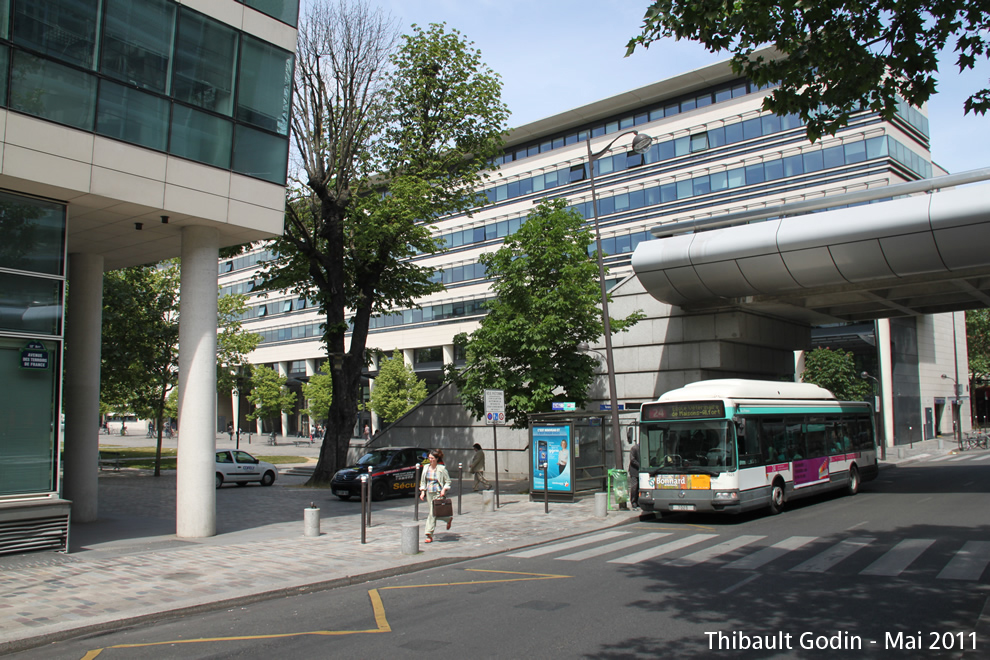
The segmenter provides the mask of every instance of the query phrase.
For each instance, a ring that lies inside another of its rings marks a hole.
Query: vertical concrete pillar
[[[308,379],[318,372],[317,358],[307,358],[305,361],[305,373]],[[308,419],[309,433],[311,436],[314,432],[316,425],[315,418],[309,414]],[[309,404],[307,400],[305,407],[309,408]]]
[[[219,234],[213,227],[187,226],[182,228],[180,295],[179,372],[178,409],[180,429],[178,447],[176,494],[176,534],[180,537],[195,538],[213,536],[216,532],[215,450],[216,396],[217,269]]]
[[[895,446],[895,421],[893,411],[893,367],[890,323],[889,319],[878,319],[876,323],[876,340],[878,348],[878,369],[882,392],[881,405],[882,428],[880,435],[885,447],[890,448]]]
[[[404,363],[411,368],[415,367],[415,353],[414,349],[403,349],[402,352]]]
[[[61,496],[72,501],[72,522],[91,522],[98,518],[98,445],[103,271],[104,261],[103,256],[88,254],[71,254],[69,258],[68,278],[70,297],[68,301],[65,334],[68,347],[64,367],[64,404],[65,416],[64,469]]]
[[[377,373],[380,367],[380,361],[378,353],[370,351],[370,363],[369,367],[370,371]],[[371,428],[373,432],[381,428],[381,421],[377,414],[371,411]],[[375,379],[369,378],[368,382],[369,394],[369,398],[375,387]]]
[[[275,429],[284,437],[288,435],[288,413],[284,411],[280,414],[281,429]],[[288,367],[289,363],[280,361],[276,363],[276,369],[280,377],[288,377]]]
[[[442,348],[443,357],[442,358],[444,367],[449,364],[454,364],[455,360],[454,345],[452,344],[444,344]]]

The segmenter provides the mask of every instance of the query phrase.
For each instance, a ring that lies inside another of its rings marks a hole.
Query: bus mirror
[[[630,444],[634,442],[634,427],[630,426],[626,428],[626,434],[627,440]]]
[[[732,419],[736,427],[737,432],[737,436],[744,436],[745,434],[746,421],[744,417],[736,415]]]

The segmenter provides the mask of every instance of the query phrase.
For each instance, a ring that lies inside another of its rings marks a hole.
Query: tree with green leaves
[[[374,386],[371,391],[370,400],[366,407],[380,417],[383,422],[389,424],[400,418],[420,402],[425,399],[428,393],[425,382],[418,378],[412,368],[406,364],[400,351],[395,350],[390,358],[383,358],[380,363],[378,375],[375,379]]]
[[[324,424],[327,420],[329,409],[333,399],[332,376],[329,362],[324,362],[321,366],[319,372],[310,376],[308,382],[302,385],[302,393],[307,403],[307,407],[300,411],[312,418],[317,424]]]
[[[163,421],[166,413],[166,399],[178,382],[179,294],[179,265],[176,259],[153,266],[141,266],[105,273],[104,281],[101,359],[101,400],[112,409],[134,413],[141,418],[154,420],[157,431],[157,442],[154,475],[160,476]]]
[[[256,365],[252,370],[251,379],[251,391],[246,397],[256,408],[245,417],[250,421],[260,419],[269,421],[273,430],[276,426],[276,421],[283,412],[289,413],[293,410],[296,399],[296,393],[291,391],[286,385],[287,377],[281,375],[276,371],[263,365]]]
[[[178,379],[179,303],[179,260],[171,260],[152,266],[133,267],[107,273],[104,277],[101,360],[101,409],[135,414],[141,418],[154,420],[157,433],[155,476],[160,476],[161,450],[164,422],[176,414],[170,408],[170,397],[174,397]],[[244,296],[227,295],[218,299],[218,365],[245,364],[245,354],[257,345],[259,336],[242,331],[238,318],[244,307]]]
[[[501,80],[481,60],[479,52],[456,31],[437,25],[417,27],[400,39],[392,20],[358,0],[313,0],[299,22],[291,133],[297,161],[291,170],[300,173],[290,182],[284,235],[272,245],[277,255],[262,272],[267,289],[290,290],[316,301],[325,319],[322,341],[336,368],[331,370],[333,398],[328,411],[327,432],[310,485],[328,484],[336,470],[345,465],[348,446],[357,418],[370,320],[373,316],[413,306],[416,299],[442,288],[433,279],[433,269],[411,258],[443,249],[430,224],[436,218],[474,207],[490,162],[500,151],[508,113],[500,98]]]
[[[586,405],[598,360],[578,348],[580,344],[596,342],[603,334],[600,286],[596,259],[589,252],[595,239],[578,212],[567,209],[566,199],[543,200],[498,251],[479,256],[493,282],[492,289],[495,296],[479,328],[466,339],[467,366],[461,371],[448,370],[448,376],[457,386],[463,403],[478,420],[484,415],[484,389],[504,390],[506,418],[515,429],[528,427],[530,412],[549,412],[558,393],[581,408]],[[625,331],[643,317],[639,311],[623,319],[609,319],[613,332]]]
[[[687,39],[699,42],[711,52],[730,51],[733,71],[762,86],[777,86],[764,102],[764,108],[779,115],[797,113],[807,124],[807,136],[813,141],[826,134],[833,135],[847,123],[850,115],[863,109],[875,111],[888,120],[894,116],[899,97],[919,108],[936,92],[939,53],[948,46],[953,47],[960,73],[990,55],[990,10],[980,3],[892,0],[853,2],[846,0],[820,0],[813,2],[766,0],[731,2],[720,0],[659,0],[648,5],[640,34],[629,41],[626,55],[664,38]],[[975,90],[964,103],[964,111],[984,114],[990,106],[990,87]],[[754,54],[766,45],[775,46],[776,54]]]
[[[839,400],[854,401],[867,400],[871,394],[871,384],[862,378],[857,370],[852,353],[839,349],[835,350],[825,347],[819,347],[805,354],[805,369],[801,376],[803,382],[815,384],[832,392]]]
[[[985,308],[966,311],[967,347],[970,379],[975,383],[984,383],[990,380],[990,310]]]

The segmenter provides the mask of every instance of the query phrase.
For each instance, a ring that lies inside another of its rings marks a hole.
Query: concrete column
[[[307,358],[305,361],[305,373],[307,377],[311,377],[318,372],[317,358]],[[311,435],[314,431],[316,424],[314,417],[311,415],[308,416],[310,433]],[[305,407],[309,407],[308,401]]]
[[[369,351],[370,355],[370,361],[369,370],[376,373],[380,367],[380,361],[377,353]],[[370,414],[371,420],[371,427],[373,432],[381,428],[381,421],[377,414],[372,411]],[[375,387],[375,379],[369,378],[368,382],[369,394],[369,398]]]
[[[70,295],[65,326],[67,346],[63,375],[65,420],[64,465],[62,496],[72,501],[72,523],[96,521],[98,512],[98,497],[99,407],[103,271],[104,261],[102,255],[72,254],[69,258],[68,278]]]
[[[446,344],[442,346],[443,358],[443,363],[445,366],[449,364],[454,364],[455,360],[454,345],[452,344]]]
[[[286,437],[288,433],[288,413],[283,411],[280,415],[281,428],[279,434]],[[280,377],[288,377],[288,362],[283,362],[281,361],[276,363],[276,369]]]
[[[887,448],[894,447],[895,421],[893,411],[893,369],[890,321],[886,319],[879,319],[876,323],[877,335],[876,339],[878,347],[878,368],[881,385],[882,395],[881,403],[883,428],[881,432],[882,440]]]
[[[415,362],[414,349],[403,349],[402,352],[404,363],[411,368],[415,368]]]
[[[180,295],[179,374],[178,407],[180,430],[179,434],[176,491],[176,534],[180,537],[195,538],[213,536],[216,532],[216,494],[215,487],[216,409],[217,271],[219,233],[215,228],[199,226],[182,227]]]

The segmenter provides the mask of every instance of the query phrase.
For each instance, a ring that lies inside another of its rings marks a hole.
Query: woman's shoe
[[[446,529],[449,530],[450,530],[452,522],[452,519],[448,519],[446,523]]]
[[[425,543],[431,543],[433,542],[433,538],[432,535],[427,535],[426,538]]]

